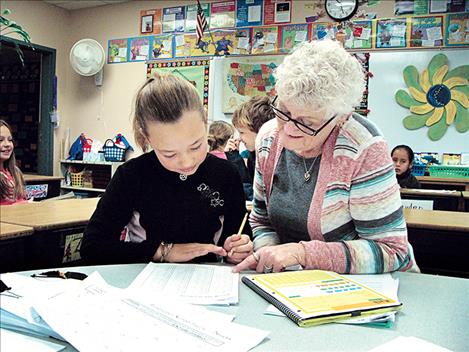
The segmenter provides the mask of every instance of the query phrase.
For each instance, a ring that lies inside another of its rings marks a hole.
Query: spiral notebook
[[[244,276],[241,281],[280,310],[298,325],[303,327],[316,325],[343,320],[353,317],[368,316],[366,315],[395,311],[401,308],[402,303],[379,293],[357,282],[333,272],[317,270],[304,270],[298,271]]]

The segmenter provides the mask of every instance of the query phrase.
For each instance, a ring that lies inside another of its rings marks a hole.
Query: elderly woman
[[[365,87],[365,76],[360,64],[335,41],[314,41],[304,44],[285,59],[276,71],[276,90],[278,95],[271,104],[277,117],[262,126],[256,141],[257,159],[254,186],[254,198],[250,221],[253,231],[255,252],[235,267],[235,272],[250,268],[262,272],[277,272],[298,264],[307,269],[331,270],[340,273],[379,273],[401,270],[419,271],[408,239],[394,167],[384,138],[372,122],[353,112],[354,106],[358,105]]]

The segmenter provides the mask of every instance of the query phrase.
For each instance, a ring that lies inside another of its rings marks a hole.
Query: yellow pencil
[[[244,227],[247,220],[248,216],[249,213],[247,211],[243,219],[239,229],[237,235],[241,235],[242,233],[242,231]],[[232,248],[229,253],[229,256],[232,256],[234,251],[233,250]]]

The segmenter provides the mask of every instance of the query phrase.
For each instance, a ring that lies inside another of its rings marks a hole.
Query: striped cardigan
[[[329,270],[341,273],[380,273],[398,270],[419,271],[414,259],[412,248],[407,239],[407,231],[397,182],[394,169],[385,140],[374,124],[359,115],[353,114],[341,127],[337,125],[323,145],[319,173],[308,216],[307,225],[310,241],[302,241],[306,253],[305,268]],[[279,141],[277,123],[275,119],[266,123],[259,132],[256,142],[257,157],[254,184],[253,209],[249,217],[253,232],[255,251],[263,246],[279,244],[279,238],[269,220],[268,207],[274,172],[283,147]]]

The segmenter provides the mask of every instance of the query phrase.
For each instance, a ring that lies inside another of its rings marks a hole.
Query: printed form
[[[128,287],[128,290],[138,290],[153,294],[176,298],[188,303],[204,305],[226,305],[238,303],[239,273],[232,273],[232,266],[189,264],[177,264],[163,263],[161,264],[149,263]]]

